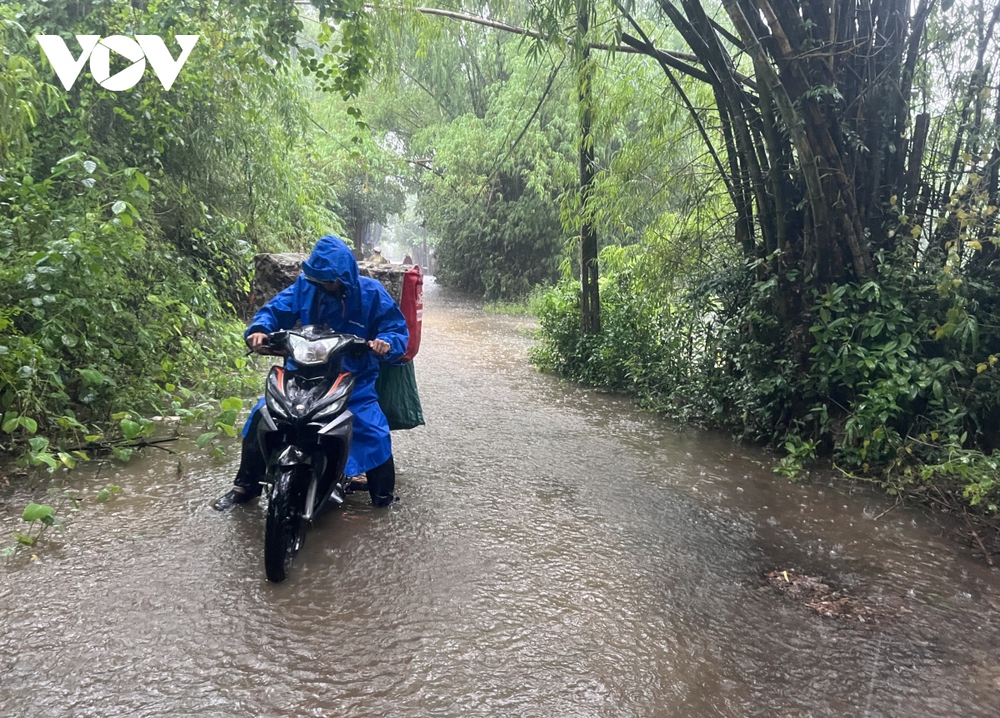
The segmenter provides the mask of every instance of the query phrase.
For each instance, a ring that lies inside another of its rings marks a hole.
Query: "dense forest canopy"
[[[1000,189],[999,4],[979,0],[720,0],[447,2],[428,7],[402,2],[243,0],[209,1],[21,0],[0,7],[0,296],[0,399],[7,448],[27,447],[30,461],[54,462],[54,447],[112,440],[121,422],[237,392],[254,381],[238,342],[251,258],[257,250],[304,249],[322,232],[337,231],[363,254],[377,226],[402,249],[433,248],[439,280],[495,301],[535,294],[542,329],[534,357],[539,366],[588,383],[634,392],[651,408],[786,448],[782,471],[794,476],[819,453],[831,454],[844,471],[876,477],[893,490],[928,487],[995,509],[1000,417],[996,218]],[[85,72],[68,93],[59,85],[32,37],[73,34],[161,34],[199,34],[200,41],[169,92],[148,75],[130,91],[105,91]]]

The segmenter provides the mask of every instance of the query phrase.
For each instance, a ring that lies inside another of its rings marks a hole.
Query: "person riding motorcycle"
[[[406,352],[409,336],[406,322],[397,304],[378,281],[360,275],[352,250],[338,237],[327,235],[319,239],[295,283],[278,294],[258,311],[244,335],[248,345],[255,352],[261,351],[268,333],[292,328],[299,322],[303,325],[325,325],[333,331],[354,334],[367,340],[371,351],[358,358],[344,358],[344,370],[354,373],[356,382],[348,407],[354,416],[353,439],[345,471],[347,477],[367,473],[368,488],[373,505],[386,506],[394,501],[395,471],[388,423],[379,405],[375,385],[379,372],[379,361],[398,362]],[[255,440],[262,398],[254,408],[244,427],[240,466],[235,477],[233,488],[213,503],[215,510],[225,511],[238,503],[245,503],[260,495],[267,462]]]

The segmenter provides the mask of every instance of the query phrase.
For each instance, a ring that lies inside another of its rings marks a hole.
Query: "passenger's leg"
[[[378,506],[387,506],[394,502],[395,473],[394,460],[391,455],[386,462],[366,472],[369,492],[373,505]]]

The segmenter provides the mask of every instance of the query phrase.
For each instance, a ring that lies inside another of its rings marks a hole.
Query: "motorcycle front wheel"
[[[298,477],[299,472],[308,471],[307,467],[298,467],[280,472],[272,487],[266,518],[264,549],[266,576],[271,582],[282,582],[286,577],[289,565],[301,547],[304,540],[305,524],[303,517],[304,488],[308,483],[308,477]]]

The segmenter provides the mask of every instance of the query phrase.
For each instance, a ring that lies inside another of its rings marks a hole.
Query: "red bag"
[[[421,338],[422,312],[423,304],[423,273],[421,267],[417,265],[404,273],[404,277],[400,307],[407,324],[409,335],[409,340],[406,352],[400,362],[406,362],[412,360],[418,352]]]

